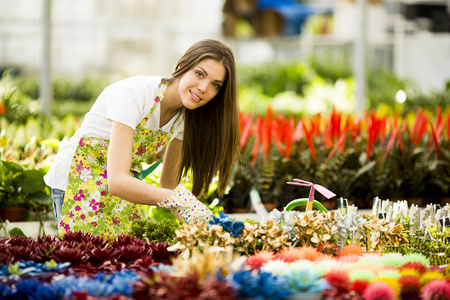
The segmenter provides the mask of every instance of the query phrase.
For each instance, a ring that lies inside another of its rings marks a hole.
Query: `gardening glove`
[[[179,184],[176,189],[171,192],[162,202],[157,204],[162,208],[177,212],[187,223],[196,223],[203,222],[209,224],[209,221],[212,220],[213,215],[212,212],[189,191],[183,185]]]

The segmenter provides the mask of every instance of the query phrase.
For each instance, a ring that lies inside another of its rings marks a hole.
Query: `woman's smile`
[[[213,59],[208,58],[201,61],[181,77],[178,87],[179,94],[184,107],[191,110],[202,106],[206,104],[216,96],[226,79],[226,69],[222,63]]]

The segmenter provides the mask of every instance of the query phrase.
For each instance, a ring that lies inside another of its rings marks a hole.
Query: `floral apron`
[[[100,138],[88,137],[82,137],[77,148],[72,160],[59,226],[59,234],[63,235],[68,232],[82,230],[109,238],[129,231],[133,220],[147,217],[147,205],[139,205],[109,194],[107,182],[107,155],[109,140]],[[141,162],[161,151],[169,142],[181,113],[177,117],[169,132],[155,131],[143,128],[149,117],[163,98],[167,83],[162,83],[154,104],[149,113],[139,124],[136,128],[133,145],[132,162],[130,174],[134,176],[142,170]]]

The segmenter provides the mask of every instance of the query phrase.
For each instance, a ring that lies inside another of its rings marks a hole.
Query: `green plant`
[[[0,208],[3,208],[13,206],[23,206],[36,211],[41,211],[47,209],[51,206],[51,201],[49,188],[42,179],[47,170],[41,169],[25,169],[17,163],[5,161],[0,161],[0,180],[1,184],[0,189]]]
[[[145,239],[150,242],[163,242],[174,243],[176,235],[175,232],[180,226],[180,225],[176,220],[174,221],[170,219],[164,219],[160,221],[153,221],[149,219],[143,220],[136,220],[132,223],[131,230],[131,234],[140,239]]]
[[[21,124],[26,122],[30,118],[35,118],[39,114],[40,110],[40,103],[33,100],[23,93],[21,91],[17,86],[15,81],[8,72],[5,72],[0,79],[0,120],[5,119],[10,123],[15,123]]]

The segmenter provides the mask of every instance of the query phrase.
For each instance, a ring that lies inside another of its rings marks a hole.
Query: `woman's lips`
[[[196,94],[191,91],[189,91],[191,95],[191,98],[196,102],[200,102],[201,100],[201,98],[196,95]]]

